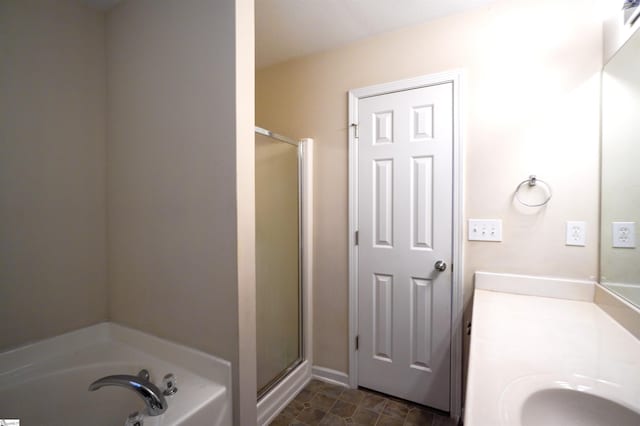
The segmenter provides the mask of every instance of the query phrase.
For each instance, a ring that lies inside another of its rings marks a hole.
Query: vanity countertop
[[[592,302],[513,294],[477,289],[474,294],[471,344],[465,407],[465,426],[494,426],[514,424],[514,412],[509,413],[509,401],[520,382],[533,380],[560,383],[570,383],[572,387],[579,390],[593,388],[603,389],[619,401],[637,410],[640,405],[640,341],[616,322]]]

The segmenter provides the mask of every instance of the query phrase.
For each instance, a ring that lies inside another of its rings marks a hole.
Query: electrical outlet
[[[571,246],[586,246],[586,222],[576,221],[568,221],[566,224],[566,245]]]
[[[468,241],[487,241],[498,242],[502,241],[502,220],[483,220],[469,219],[468,224]]]
[[[612,222],[612,236],[613,240],[612,245],[615,248],[636,248],[635,239],[635,222]]]

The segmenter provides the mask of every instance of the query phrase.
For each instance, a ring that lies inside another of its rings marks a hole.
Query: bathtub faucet
[[[142,398],[146,405],[149,416],[157,416],[163,414],[167,408],[167,402],[163,395],[162,391],[149,380],[149,372],[144,369],[139,372],[137,376],[129,375],[112,375],[101,378],[90,384],[88,391],[94,391],[105,386],[120,386],[132,390]]]

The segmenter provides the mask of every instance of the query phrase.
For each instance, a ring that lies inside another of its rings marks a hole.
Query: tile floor
[[[364,389],[351,389],[329,384],[313,379],[309,383],[273,421],[270,426],[284,426],[344,425],[357,426],[361,425],[396,426],[455,426],[453,421],[443,413],[418,405]]]

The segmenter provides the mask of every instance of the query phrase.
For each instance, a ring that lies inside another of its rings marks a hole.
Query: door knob
[[[443,272],[447,269],[447,265],[444,261],[440,260],[436,261],[434,267],[437,271]]]

